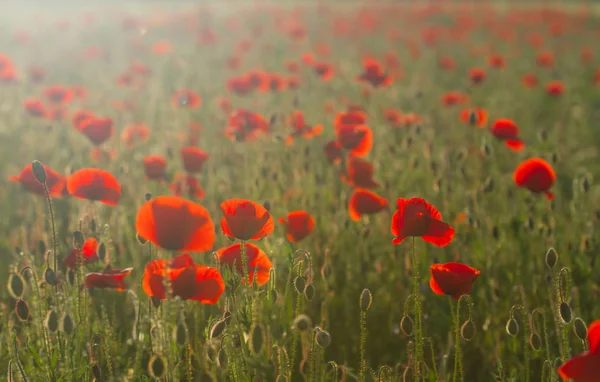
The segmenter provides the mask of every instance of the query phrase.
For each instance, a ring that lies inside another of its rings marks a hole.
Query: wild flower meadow
[[[599,160],[600,79],[599,14],[590,2],[467,2],[431,0],[388,2],[266,1],[218,2],[104,2],[2,5],[0,32],[0,251],[4,265],[0,270],[0,364],[7,381],[309,381],[600,382],[600,264],[596,261],[600,215]]]

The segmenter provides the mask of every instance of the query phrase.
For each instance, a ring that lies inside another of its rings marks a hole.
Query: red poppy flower
[[[459,299],[461,295],[470,293],[473,284],[480,274],[480,271],[464,264],[454,262],[450,262],[445,264],[433,264],[430,268],[431,275],[430,286],[434,293],[442,295],[449,295],[455,300]]]
[[[195,198],[204,199],[205,193],[200,184],[198,180],[194,177],[190,175],[176,174],[175,178],[169,187],[174,196],[180,197],[185,194],[187,194],[189,198]]]
[[[241,240],[258,240],[270,234],[274,229],[274,223],[270,214],[263,206],[252,201],[240,199],[231,199],[221,203],[220,207],[224,214],[224,216],[221,221],[221,227],[224,234]]]
[[[536,58],[536,62],[538,66],[543,67],[552,67],[554,64],[554,53],[549,51],[545,52],[541,52],[537,54]]]
[[[402,124],[406,126],[412,126],[418,124],[422,122],[422,118],[420,115],[413,113],[409,113],[405,115],[404,115]]]
[[[46,115],[46,111],[45,107],[41,101],[37,99],[32,99],[24,101],[23,105],[25,109],[31,116],[38,117],[43,117]]]
[[[74,248],[67,257],[63,260],[63,264],[67,267],[73,269],[77,262],[77,257],[79,253],[84,264],[90,264],[95,262],[99,260],[97,253],[99,248],[99,244],[96,238],[88,238],[84,243],[81,250]]]
[[[269,125],[262,115],[242,109],[235,111],[229,118],[228,126],[225,130],[226,135],[230,140],[247,141],[257,139],[261,134],[268,133],[270,129]]]
[[[75,85],[71,87],[71,88],[74,98],[81,100],[85,100],[87,97],[88,93],[87,89],[83,86],[79,85]]]
[[[337,141],[336,140],[332,140],[332,141],[327,142],[325,146],[324,147],[324,152],[327,158],[331,163],[336,164],[340,162],[341,162],[342,156],[342,148],[341,144]]]
[[[407,237],[420,237],[425,241],[439,247],[449,245],[454,236],[454,229],[449,225],[442,221],[442,215],[436,208],[421,198],[412,198],[410,199],[398,198],[396,202],[396,211],[392,218],[391,232],[395,237],[392,242],[394,244],[399,244]]]
[[[563,380],[572,380],[576,382],[598,382],[598,365],[600,361],[600,320],[597,320],[590,325],[587,332],[587,339],[589,348],[588,352],[575,356],[559,367],[558,372],[560,376]]]
[[[334,122],[334,126],[336,129],[343,125],[361,125],[366,123],[367,116],[364,111],[356,110],[345,112],[339,112],[335,117]]]
[[[497,119],[490,128],[490,132],[497,138],[502,141],[503,141],[506,146],[513,151],[517,152],[522,150],[525,146],[524,142],[518,138],[519,132],[519,128],[513,120],[504,118],[502,119]]]
[[[135,61],[131,63],[129,67],[129,71],[138,75],[144,76],[148,76],[152,74],[152,71],[150,67],[145,64],[140,62]]]
[[[451,106],[466,103],[468,100],[468,96],[462,93],[455,91],[451,91],[444,94],[441,99],[442,104],[447,106]]]
[[[536,86],[537,86],[538,80],[537,82],[537,78],[534,73],[530,73],[523,75],[522,80],[523,85],[527,88],[532,88]]]
[[[308,212],[302,211],[291,211],[287,216],[287,218],[280,218],[279,223],[284,225],[286,229],[286,235],[287,239],[291,242],[297,242],[307,237],[313,231],[315,223],[313,218]]]
[[[385,73],[380,63],[374,59],[368,58],[363,63],[363,73],[360,74],[357,80],[361,82],[369,83],[372,87],[389,86],[393,81],[392,77],[386,74]]]
[[[129,148],[133,148],[133,146],[136,141],[145,142],[148,138],[150,134],[150,130],[145,124],[137,123],[127,125],[122,131],[120,138]]]
[[[44,89],[43,93],[52,103],[57,104],[63,104],[61,105],[67,104],[72,101],[74,95],[71,89],[61,86],[53,85],[55,86],[50,86]]]
[[[375,214],[388,208],[388,203],[387,199],[380,196],[371,191],[362,189],[356,189],[350,198],[348,208],[351,220],[359,221],[363,215]]]
[[[145,293],[149,296],[163,299],[167,299],[167,291],[171,291],[173,297],[179,297],[184,300],[194,300],[204,304],[216,304],[225,288],[224,282],[221,275],[217,269],[194,263],[192,257],[188,254],[183,254],[175,257],[170,260],[159,259],[149,262],[146,266],[142,282],[142,286]],[[166,281],[169,283],[169,288],[165,287]]]
[[[555,173],[551,165],[542,159],[538,158],[532,158],[523,162],[518,166],[513,175],[513,179],[518,187],[526,188],[535,193],[544,193],[548,199],[553,200],[554,194],[549,191],[556,179]]]
[[[71,120],[74,127],[79,130],[80,128],[80,124],[84,121],[88,119],[95,119],[96,117],[92,112],[85,110],[80,110],[76,112],[75,112]]]
[[[547,94],[554,96],[558,96],[562,94],[565,90],[565,85],[560,81],[551,81],[546,84],[545,89]]]
[[[266,75],[264,81],[261,85],[260,88],[261,91],[265,92],[269,91],[274,92],[285,90],[287,84],[284,77],[277,73],[270,73]]]
[[[293,128],[293,132],[289,134],[286,138],[286,142],[289,146],[293,143],[294,139],[300,136],[307,139],[310,139],[321,134],[323,130],[323,126],[321,125],[309,126],[311,125],[306,124],[303,113],[297,110],[290,115],[288,123]]]
[[[505,68],[507,64],[506,65],[506,60],[502,55],[498,54],[491,54],[488,60],[488,64],[490,67],[497,68]]]
[[[152,52],[156,55],[164,55],[173,51],[174,50],[173,46],[171,42],[167,40],[158,40],[152,47]]]
[[[347,166],[347,178],[342,175],[342,180],[343,180],[355,188],[370,189],[378,188],[379,184],[373,180],[373,165],[367,161],[353,156],[349,156]]]
[[[204,163],[208,159],[209,155],[202,150],[195,147],[183,147],[180,153],[185,171],[189,173],[197,173],[201,172]]]
[[[257,284],[261,286],[265,284],[269,281],[272,264],[267,255],[258,247],[250,243],[245,243],[245,250],[248,279],[249,284],[251,285],[255,279]],[[236,272],[240,275],[243,275],[243,264],[241,252],[241,243],[234,243],[236,244],[216,250],[220,263],[231,268],[235,265]]]
[[[455,68],[456,67],[456,63],[454,59],[452,57],[448,56],[441,56],[439,59],[439,65],[444,69],[450,70]]]
[[[132,272],[133,268],[127,268],[122,270],[116,269],[99,273],[89,273],[85,275],[85,280],[86,288],[90,289],[93,288],[107,288],[114,289],[120,292],[126,291],[128,288],[125,282],[125,278]]]
[[[324,81],[328,81],[331,80],[334,74],[334,69],[332,65],[322,62],[318,62],[313,65],[313,69],[318,76]]]
[[[462,122],[466,124],[472,124],[480,128],[484,128],[486,126],[488,117],[487,111],[485,109],[477,107],[472,107],[474,108],[470,108],[462,110],[459,117]]]
[[[15,82],[18,78],[17,73],[15,68],[11,66],[12,67],[7,67],[0,69],[0,82],[5,83],[10,83]]]
[[[95,201],[99,201],[105,204],[113,206],[117,205],[121,195],[121,186],[115,177],[107,171],[99,169],[87,168],[78,171],[71,175],[67,182],[67,187],[69,194],[80,199],[85,199]]]
[[[196,93],[190,90],[179,90],[174,93],[172,98],[172,102],[174,106],[179,107],[185,107],[193,109],[199,107],[202,102],[202,98]]]
[[[398,127],[402,125],[402,116],[403,116],[401,111],[394,109],[385,109],[384,112],[384,119],[393,127]]]
[[[10,176],[9,180],[19,183],[28,191],[38,195],[46,195],[42,184],[38,182],[33,173],[32,165],[28,165],[22,170],[18,176]],[[47,166],[43,166],[46,172],[46,184],[52,197],[62,197],[64,194],[66,183],[66,178],[53,170]]]
[[[151,155],[153,156],[148,156],[143,159],[144,165],[145,174],[148,179],[155,180],[164,180],[165,176],[167,160],[159,155]]]
[[[264,87],[268,88],[268,74],[262,71],[258,70],[252,70],[245,74],[252,90],[259,89]]]
[[[479,84],[483,82],[487,75],[484,69],[475,67],[477,68],[471,68],[469,71],[469,77],[474,84]]]
[[[241,77],[236,77],[230,78],[227,82],[227,88],[229,92],[235,93],[239,95],[243,95],[247,94],[253,90],[253,88],[247,76],[243,76]]]
[[[373,131],[366,125],[343,125],[336,129],[336,133],[341,147],[349,151],[354,155],[358,157],[365,157],[370,151],[373,144]]]
[[[207,210],[201,205],[173,196],[159,196],[145,203],[138,211],[136,219],[136,230],[139,235],[157,246],[168,250],[179,251],[206,251],[211,250],[215,240],[215,232],[213,223]]]
[[[87,137],[95,146],[99,146],[107,140],[113,135],[114,131],[113,121],[112,118],[88,118],[83,120],[77,125],[77,129]]]

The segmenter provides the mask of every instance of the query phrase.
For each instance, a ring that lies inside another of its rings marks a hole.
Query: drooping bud
[[[542,341],[540,335],[536,332],[532,332],[530,336],[529,341],[531,347],[534,351],[538,351],[540,350],[542,345]]]
[[[59,328],[59,319],[58,315],[54,310],[50,310],[47,314],[44,322],[46,327],[50,333],[52,333],[56,332]]]
[[[102,372],[100,367],[97,363],[93,363],[91,367],[91,371],[93,376],[95,379],[95,380],[100,381],[102,380]]]
[[[65,313],[62,318],[61,323],[61,330],[68,335],[70,335],[73,333],[74,329],[75,326],[74,321],[71,315],[67,313]]]
[[[217,320],[219,321],[215,322],[211,329],[210,334],[210,338],[215,338],[220,336],[223,332],[226,326],[226,324],[225,320]]]
[[[302,314],[296,317],[293,322],[293,327],[298,330],[302,332],[303,332],[309,329],[312,325],[311,319],[307,316]]]
[[[298,294],[302,294],[305,289],[306,285],[306,281],[304,277],[300,276],[297,276],[294,280],[294,286]]]
[[[44,273],[44,279],[47,284],[54,286],[58,283],[57,282],[56,272],[50,268],[46,268],[46,269]]]
[[[408,337],[412,336],[414,333],[414,323],[412,319],[409,315],[404,315],[406,316],[403,316],[400,322],[400,327],[403,333]]]
[[[83,246],[85,240],[83,235],[81,231],[74,231],[73,234],[73,247],[76,249],[81,249]]]
[[[519,332],[519,327],[518,323],[514,318],[510,318],[507,323],[506,326],[506,331],[510,336],[515,337]]]
[[[327,348],[331,343],[331,336],[328,332],[324,330],[319,327],[318,326],[315,330],[315,340],[318,345],[322,348]]]
[[[166,361],[162,355],[155,354],[149,361],[148,366],[148,371],[151,377],[157,380],[161,380],[164,376],[166,372]]]
[[[474,338],[476,333],[476,329],[475,325],[472,320],[468,319],[461,327],[461,332],[460,330],[461,338],[466,341],[470,341]]]
[[[311,284],[307,284],[304,290],[304,295],[307,300],[310,301],[314,298],[315,293],[315,289],[313,285]]]
[[[372,295],[370,291],[370,290],[365,288],[362,292],[361,294],[360,301],[360,307],[361,311],[366,312],[370,307],[372,303]]]
[[[545,261],[547,266],[551,269],[557,264],[558,259],[558,255],[555,249],[554,248],[550,248],[547,252],[545,256]]]
[[[579,317],[576,317],[574,321],[574,332],[577,337],[581,340],[583,341],[587,339],[588,335],[588,331],[587,326],[583,320]]]
[[[20,299],[19,299],[16,304],[15,309],[16,314],[18,318],[22,321],[27,321],[29,317],[30,311],[29,313],[29,308],[27,304],[24,300]]]
[[[18,299],[22,297],[24,293],[25,289],[25,282],[22,276],[16,273],[12,273],[9,277],[8,284],[8,290],[10,294],[13,298]]]
[[[187,337],[188,337],[186,328],[184,323],[180,322],[179,322],[176,326],[173,331],[173,337],[175,341],[178,346],[182,346],[186,344],[187,342]]]
[[[139,233],[136,233],[136,240],[137,240],[139,244],[144,245],[147,243],[147,240],[141,236],[140,237]]]
[[[562,301],[559,307],[559,312],[560,316],[564,323],[569,324],[572,320],[572,310],[569,304],[567,304],[569,303]]]
[[[252,353],[256,354],[260,354],[265,344],[266,340],[266,335],[264,327],[262,324],[255,324],[250,332],[250,349]]]

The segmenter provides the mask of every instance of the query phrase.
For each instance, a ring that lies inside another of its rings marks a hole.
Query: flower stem
[[[419,290],[420,284],[420,277],[419,268],[415,248],[415,236],[412,239],[412,252],[413,280],[414,308],[415,306],[415,348],[414,359],[415,381],[419,382],[421,373],[420,364],[423,358],[422,338],[421,305],[420,294]]]

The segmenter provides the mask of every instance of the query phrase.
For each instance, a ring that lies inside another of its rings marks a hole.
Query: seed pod
[[[510,336],[514,337],[518,334],[519,330],[519,326],[517,322],[514,318],[510,318],[507,323],[506,326],[506,331]]]
[[[583,341],[587,339],[588,335],[588,330],[586,325],[584,321],[579,317],[576,317],[574,321],[574,332],[577,337],[581,340]]]
[[[252,353],[257,354],[261,353],[262,350],[266,341],[266,335],[264,327],[262,324],[255,324],[250,332],[250,349]]]
[[[412,319],[409,315],[404,315],[406,316],[403,316],[400,322],[400,327],[405,336],[409,337],[413,335],[414,329],[414,323]]]
[[[186,325],[181,322],[179,322],[176,326],[173,331],[173,337],[175,341],[178,346],[182,346],[186,344],[187,342],[187,331],[185,326]]]
[[[54,286],[57,284],[57,279],[55,271],[50,268],[46,268],[46,269],[44,273],[44,279],[47,284]]]
[[[360,307],[361,311],[366,312],[370,307],[372,303],[372,295],[370,291],[370,290],[365,288],[362,292],[361,294],[360,301]]]
[[[18,318],[22,321],[27,321],[29,317],[30,311],[29,313],[29,308],[27,304],[24,300],[20,299],[19,299],[16,304],[15,309],[16,314]]]
[[[542,345],[542,341],[540,336],[538,333],[534,332],[532,332],[530,336],[529,341],[531,347],[534,351],[538,351],[540,350]]]
[[[226,324],[225,320],[217,320],[219,321],[215,322],[211,329],[210,334],[210,338],[215,338],[220,336],[223,332],[226,326]]]
[[[558,255],[555,249],[554,248],[550,248],[547,252],[545,256],[545,261],[547,266],[551,269],[557,264],[558,259]]]
[[[468,319],[461,327],[461,332],[460,330],[461,338],[466,341],[471,341],[474,337],[476,333],[476,329],[475,325],[472,320]]]
[[[227,368],[228,362],[227,354],[223,347],[221,348],[218,353],[217,360],[217,365],[218,367],[223,369]]]
[[[305,289],[306,285],[306,281],[304,277],[300,276],[297,276],[294,280],[294,286],[298,294],[302,294]]]
[[[567,302],[561,302],[561,303],[559,307],[559,312],[560,316],[564,323],[569,324],[572,320],[572,312],[571,308]]]
[[[24,293],[25,289],[25,282],[22,276],[16,273],[12,273],[9,277],[8,284],[8,290],[10,294],[13,298],[18,299],[22,297]]]
[[[106,247],[104,243],[101,243],[99,246],[98,251],[98,255],[99,259],[103,261],[105,259],[106,255]]]
[[[100,381],[102,380],[102,372],[100,367],[97,363],[93,363],[91,367],[91,371],[93,376],[95,379],[95,380]]]
[[[302,314],[298,316],[294,319],[293,326],[296,329],[303,332],[309,329],[312,325],[311,319],[307,316]]]
[[[50,310],[47,314],[45,321],[45,325],[49,332],[53,333],[57,331],[59,327],[59,319],[58,315],[54,310]]]
[[[76,249],[81,249],[83,246],[85,240],[83,234],[82,235],[81,231],[74,231],[73,234],[73,247]]]
[[[151,377],[157,380],[161,379],[164,377],[166,370],[166,361],[162,355],[155,354],[149,361],[148,366],[148,371]]]
[[[72,334],[74,330],[74,323],[73,319],[70,314],[66,313],[65,313],[62,318],[61,323],[61,331],[62,331],[68,335]]]
[[[142,245],[146,244],[147,242],[147,240],[141,236],[140,237],[139,233],[136,233],[136,240]]]
[[[307,300],[310,301],[314,298],[315,293],[315,289],[313,285],[311,284],[307,284],[304,290],[304,295]]]
[[[47,176],[46,171],[42,164],[39,161],[35,160],[32,163],[32,171],[35,178],[40,184],[45,184],[47,179]]]
[[[316,331],[315,338],[316,343],[322,348],[327,348],[331,343],[331,335],[326,331],[318,327],[314,330]]]

